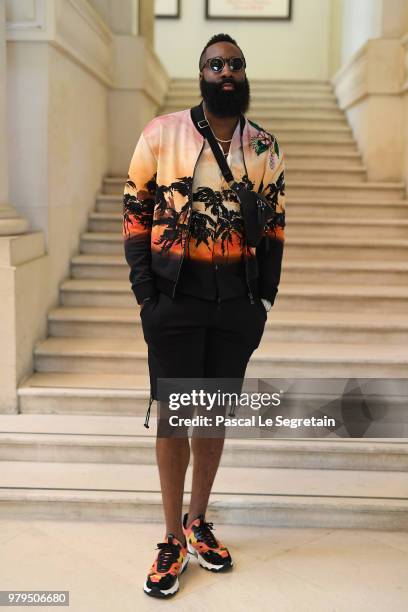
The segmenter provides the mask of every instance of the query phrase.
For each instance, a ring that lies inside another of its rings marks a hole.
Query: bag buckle
[[[202,129],[206,127],[209,127],[209,125],[206,119],[204,119],[199,121],[198,120],[198,125],[200,129]]]

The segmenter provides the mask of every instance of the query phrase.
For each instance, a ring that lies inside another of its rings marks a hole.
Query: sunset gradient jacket
[[[124,190],[123,209],[123,232],[125,256],[130,269],[129,279],[138,304],[146,298],[156,294],[155,278],[159,276],[170,282],[174,296],[187,243],[189,239],[191,213],[193,198],[192,190],[194,170],[205,142],[191,119],[190,109],[156,117],[147,124],[140,137],[133,154]],[[241,140],[246,173],[234,180],[244,183],[249,188],[264,195],[278,215],[264,226],[263,238],[257,247],[248,247],[245,242],[245,233],[241,214],[231,221],[231,229],[228,233],[228,251],[244,257],[248,287],[257,279],[259,295],[273,303],[278,290],[284,241],[285,211],[285,159],[276,137],[246,118]],[[223,198],[240,203],[232,190],[223,193]]]

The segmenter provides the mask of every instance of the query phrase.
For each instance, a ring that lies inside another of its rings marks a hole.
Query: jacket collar
[[[249,122],[247,118],[243,116],[245,121],[242,134],[242,142],[244,162],[248,174],[248,178],[255,183],[257,174],[259,171],[259,161],[254,149],[251,144],[251,140],[254,135],[254,129]],[[193,171],[197,162],[203,146],[205,139],[195,126],[190,114],[191,108],[186,111],[188,114],[190,128],[194,144],[194,152]]]

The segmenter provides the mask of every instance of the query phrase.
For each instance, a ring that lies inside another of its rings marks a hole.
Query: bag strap
[[[203,103],[201,102],[200,104],[190,109],[191,118],[196,128],[200,133],[208,142],[210,146],[221,171],[227,183],[231,186],[231,183],[235,183],[234,177],[230,169],[223,153],[215,138],[211,129],[205,117],[203,109]],[[241,138],[245,124],[245,118],[240,114],[240,126]]]

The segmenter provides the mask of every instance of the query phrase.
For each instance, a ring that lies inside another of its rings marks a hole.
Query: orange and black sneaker
[[[159,551],[156,559],[150,569],[144,585],[144,592],[148,595],[153,597],[164,598],[170,597],[178,591],[179,587],[179,576],[186,570],[188,563],[188,555],[187,548],[182,545],[180,541],[171,534],[169,534],[164,542],[157,544]]]
[[[217,572],[226,571],[234,565],[228,550],[213,534],[213,523],[206,522],[202,514],[187,525],[188,514],[185,514],[183,521],[183,530],[186,537],[188,552],[197,557],[200,566],[210,571]]]

